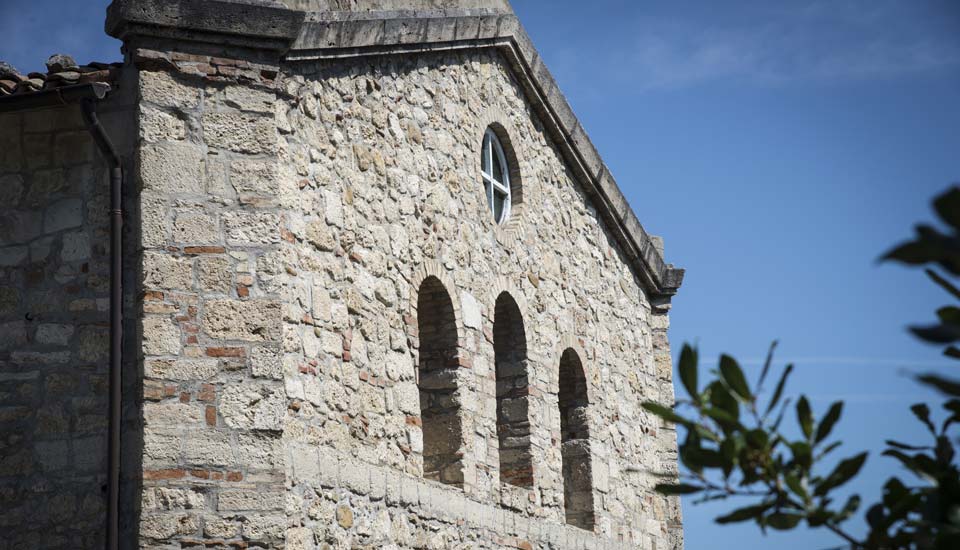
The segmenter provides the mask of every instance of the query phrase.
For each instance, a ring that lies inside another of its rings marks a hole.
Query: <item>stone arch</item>
[[[521,487],[533,487],[533,474],[531,450],[531,428],[529,418],[529,398],[530,382],[526,332],[520,307],[509,292],[503,292],[498,295],[495,303],[493,333],[495,358],[497,430],[499,449],[500,481]]]
[[[423,438],[423,478],[461,487],[464,481],[463,468],[463,435],[461,410],[462,392],[459,370],[461,362],[461,353],[458,309],[448,290],[448,286],[436,275],[426,274],[415,288],[415,303],[417,363],[417,381],[420,405],[420,416]]]
[[[561,452],[565,515],[568,524],[588,530],[593,530],[595,523],[593,490],[591,444],[588,409],[589,404],[587,376],[580,356],[573,347],[564,350],[560,356],[558,403],[560,412],[561,434]]]

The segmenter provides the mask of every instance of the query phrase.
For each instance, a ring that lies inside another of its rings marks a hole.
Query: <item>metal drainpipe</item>
[[[110,359],[109,404],[107,531],[106,550],[117,550],[119,543],[119,514],[120,454],[122,382],[121,370],[122,366],[122,225],[123,221],[122,202],[122,185],[123,175],[120,157],[98,118],[95,99],[87,98],[81,100],[82,113],[88,129],[104,157],[110,164]]]

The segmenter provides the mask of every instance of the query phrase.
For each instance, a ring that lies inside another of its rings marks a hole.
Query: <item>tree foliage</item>
[[[826,411],[814,411],[805,395],[794,400],[784,396],[793,365],[786,365],[780,372],[768,398],[765,389],[772,367],[775,341],[755,383],[751,385],[736,359],[723,354],[716,368],[701,376],[697,349],[686,344],[677,364],[680,381],[687,396],[671,406],[650,402],[643,403],[647,411],[684,428],[685,437],[678,449],[683,470],[679,482],[660,483],[656,489],[663,494],[696,496],[695,503],[735,498],[746,503],[715,519],[720,524],[753,521],[762,529],[790,530],[803,525],[831,530],[853,549],[960,549],[960,474],[955,462],[956,424],[960,422],[960,380],[929,373],[916,374],[914,379],[944,394],[943,413],[935,416],[927,403],[918,403],[909,408],[920,424],[925,443],[887,441],[883,459],[895,461],[911,475],[905,480],[892,476],[882,487],[882,499],[864,510],[869,532],[861,539],[845,530],[845,523],[861,510],[861,497],[855,494],[840,500],[836,494],[861,471],[869,455],[865,451],[836,458],[841,443],[830,436],[843,415],[843,401],[834,402]],[[927,267],[924,273],[958,303],[938,309],[936,323],[910,328],[917,337],[932,344],[945,346],[944,355],[960,360],[960,290],[953,281],[960,277],[960,188],[954,187],[934,200],[933,207],[946,229],[920,224],[913,239],[890,250],[881,260]],[[785,436],[784,420],[792,417],[796,421],[795,437]]]

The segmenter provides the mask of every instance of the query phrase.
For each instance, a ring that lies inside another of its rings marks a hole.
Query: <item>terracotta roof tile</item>
[[[57,88],[70,85],[97,82],[111,83],[117,80],[122,63],[106,63],[92,62],[85,65],[78,65],[72,57],[60,53],[50,57],[46,63],[47,73],[33,72],[23,75],[14,67],[8,63],[0,61],[0,97],[16,94],[22,94]]]

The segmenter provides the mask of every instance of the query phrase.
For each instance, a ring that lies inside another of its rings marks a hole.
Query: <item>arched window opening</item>
[[[520,310],[513,298],[505,291],[496,299],[493,334],[494,338],[497,403],[497,428],[499,444],[500,478],[502,482],[522,487],[533,487],[533,476],[530,446],[530,426],[528,412],[529,384],[527,366],[527,350],[524,326]]]
[[[458,344],[456,322],[452,300],[440,280],[429,276],[420,286],[417,313],[418,321],[419,349],[418,381],[423,437],[423,474],[425,478],[456,486],[463,486],[462,451],[462,427],[460,415],[460,396],[458,390]]]
[[[510,179],[511,169],[500,140],[493,128],[487,128],[483,139],[481,155],[481,171],[486,198],[495,222],[502,225],[509,218],[512,202],[512,192]]]
[[[592,485],[592,476],[589,429],[587,416],[588,410],[587,383],[582,363],[577,353],[572,349],[567,349],[561,356],[559,375],[559,404],[561,424],[561,447],[566,523],[583,529],[593,530],[595,521]]]

